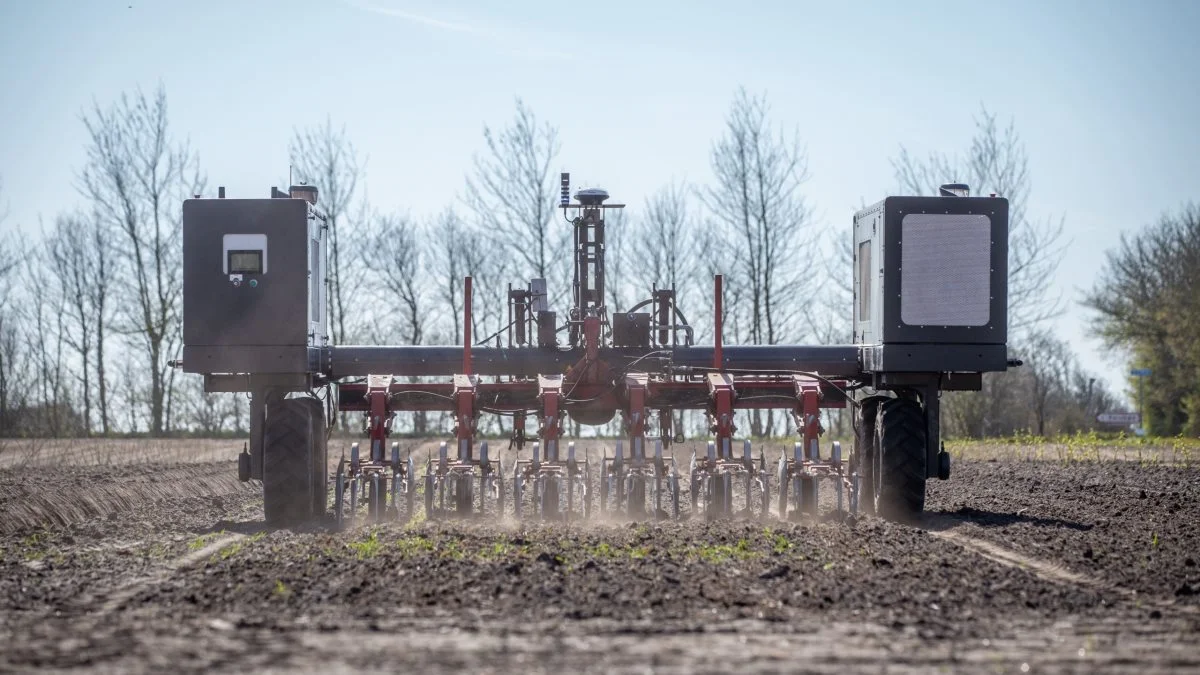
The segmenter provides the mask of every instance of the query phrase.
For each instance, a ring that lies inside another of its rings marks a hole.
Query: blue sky
[[[1123,232],[1132,232],[1200,195],[1200,136],[1194,120],[1200,109],[1200,3],[1194,2],[823,2],[432,2],[397,0],[206,2],[0,0],[0,169],[9,216],[3,227],[36,230],[38,220],[81,203],[72,186],[86,142],[79,114],[94,98],[104,103],[126,90],[166,85],[173,128],[198,150],[211,187],[226,185],[230,196],[264,195],[287,174],[286,146],[293,128],[331,119],[344,124],[367,161],[369,198],[379,209],[431,214],[457,199],[485,124],[501,125],[511,117],[515,95],[561,130],[560,167],[634,205],[670,179],[707,180],[709,148],[738,85],[769,96],[777,122],[799,131],[809,155],[808,193],[819,227],[847,229],[855,207],[897,190],[889,160],[903,144],[917,154],[965,149],[981,104],[1016,124],[1028,147],[1034,184],[1028,211],[1033,217],[1064,219],[1071,244],[1056,281],[1069,304],[1057,327],[1078,346],[1086,365],[1116,382],[1125,367],[1085,337],[1079,290],[1090,286],[1104,254]]]

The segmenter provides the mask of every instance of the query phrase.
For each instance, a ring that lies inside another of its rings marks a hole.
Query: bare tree
[[[0,234],[0,436],[11,435],[16,425],[16,412],[23,404],[26,397],[26,382],[25,373],[28,361],[22,352],[20,318],[13,301],[16,296],[16,285],[14,279],[19,263],[24,257],[23,246],[12,230],[3,230]],[[0,225],[6,219],[7,209],[0,209]]]
[[[95,328],[95,347],[97,402],[102,434],[107,435],[111,433],[112,424],[110,410],[107,368],[107,328],[110,322],[109,300],[113,278],[112,258],[112,249],[105,228],[98,219],[92,218],[90,226],[90,247],[85,250],[90,259],[90,282],[86,291],[88,308],[92,314],[91,320]]]
[[[434,220],[429,240],[429,260],[431,275],[437,279],[437,298],[449,309],[450,337],[458,345],[462,338],[463,279],[471,273],[474,254],[478,249],[472,245],[468,227],[452,208],[447,208]]]
[[[419,232],[415,223],[405,216],[390,215],[379,217],[362,252],[362,263],[373,271],[379,287],[378,291],[385,307],[398,309],[396,316],[401,341],[405,344],[416,345],[423,343],[426,327],[425,289],[422,282],[424,274]]]
[[[694,190],[684,182],[673,182],[655,192],[648,200],[635,245],[630,248],[634,266],[634,275],[640,287],[639,292],[648,293],[652,287],[678,290],[680,305],[686,305],[682,297],[688,286],[679,282],[689,280],[696,263],[696,252],[694,215],[689,198]]]
[[[70,407],[69,395],[64,378],[65,305],[67,300],[55,285],[44,283],[44,270],[48,255],[45,250],[32,250],[22,260],[23,285],[26,290],[24,330],[24,350],[34,361],[35,368],[34,389],[37,394],[37,405],[26,428],[36,435],[60,436],[69,431]]]
[[[747,336],[751,344],[776,344],[781,338],[796,339],[802,337],[797,319],[805,309],[806,285],[798,262],[809,245],[804,231],[811,217],[801,189],[807,177],[807,159],[797,137],[773,129],[769,119],[769,106],[765,97],[752,97],[743,89],[737,92],[726,120],[725,134],[714,143],[710,158],[716,181],[700,194],[716,226],[725,230],[734,246],[725,254],[731,262],[729,276],[738,277],[745,291]],[[757,436],[771,432],[772,415],[769,411],[765,428],[757,410],[752,417],[752,433]]]
[[[637,299],[638,289],[633,288],[631,268],[637,264],[633,257],[636,233],[631,231],[632,221],[625,209],[612,209],[605,214],[605,244],[604,249],[606,276],[605,287],[608,296],[605,300],[609,315],[630,307]]]
[[[329,257],[327,285],[330,325],[335,343],[346,344],[354,326],[347,318],[353,304],[351,300],[361,281],[353,264],[356,253],[352,248],[354,224],[363,225],[367,221],[365,204],[359,204],[359,183],[365,173],[365,161],[360,159],[343,126],[335,129],[328,118],[318,127],[295,131],[289,146],[289,156],[299,180],[318,187],[321,208],[327,214]]]
[[[76,214],[58,216],[53,230],[43,236],[57,291],[61,296],[71,328],[64,332],[64,339],[79,360],[80,367],[76,376],[82,388],[80,400],[83,406],[84,434],[91,435],[91,405],[92,399],[91,384],[92,360],[95,335],[94,313],[89,306],[89,288],[92,282],[91,260],[87,253],[89,241],[80,236],[87,226],[83,218]]]
[[[169,430],[174,372],[167,364],[180,340],[180,305],[182,288],[179,203],[187,196],[201,192],[204,182],[199,172],[198,159],[186,143],[176,142],[169,131],[166,92],[161,86],[150,97],[139,91],[132,95],[124,94],[108,108],[96,103],[81,117],[88,131],[87,161],[80,175],[81,191],[94,205],[98,216],[118,237],[113,250],[123,282],[115,286],[127,290],[129,297],[122,299],[121,332],[136,337],[145,351],[145,367],[150,378],[149,431],[158,436]]]
[[[961,158],[935,152],[923,160],[914,157],[902,146],[899,157],[891,162],[903,190],[913,194],[936,194],[940,184],[957,181],[967,182],[977,194],[994,193],[1009,200],[1009,329],[1017,332],[1034,327],[1057,315],[1061,309],[1061,298],[1049,292],[1064,251],[1062,221],[1032,221],[1026,211],[1031,182],[1025,145],[1012,122],[1002,129],[997,123],[995,115],[984,108],[976,121],[975,134],[965,156]]]
[[[1056,408],[1061,408],[1069,395],[1072,375],[1075,368],[1075,359],[1069,345],[1046,330],[1038,330],[1030,333],[1025,339],[1022,355],[1026,365],[1022,371],[1029,383],[1030,395],[1028,399],[1033,406],[1029,409],[1033,424],[1033,433],[1042,436],[1046,435],[1048,424]]]
[[[190,390],[185,398],[184,413],[191,429],[207,436],[213,436],[238,426],[238,411],[237,407],[238,397],[234,395],[205,393],[201,382],[198,378],[188,380],[186,388]]]
[[[76,377],[82,389],[80,399],[83,409],[84,433],[91,434],[93,401],[98,398],[98,410],[103,434],[109,432],[107,385],[105,375],[105,326],[109,319],[107,315],[107,301],[110,290],[109,243],[101,225],[94,219],[77,214],[59,216],[52,231],[43,235],[49,261],[54,273],[53,278],[65,304],[66,316],[71,328],[64,333],[65,341],[77,358],[79,367]],[[98,390],[98,396],[93,396],[93,384]]]
[[[556,183],[549,169],[560,148],[556,127],[540,122],[518,97],[516,103],[516,115],[509,126],[498,130],[485,126],[484,137],[487,147],[486,153],[475,157],[473,174],[467,178],[465,202],[474,213],[481,232],[490,233],[499,249],[508,253],[510,259],[523,263],[527,272],[546,279],[565,262],[569,228],[552,229],[551,225],[555,212]]]
[[[396,308],[394,325],[388,328],[397,330],[403,343],[411,345],[422,344],[427,326],[424,280],[425,276],[420,242],[421,234],[413,221],[405,216],[389,215],[378,218],[363,252],[363,263],[366,268],[373,270],[379,286],[377,290],[383,307]],[[424,435],[427,430],[427,418],[424,410],[413,413],[413,432]]]
[[[476,342],[505,327],[506,318],[506,298],[507,282],[500,277],[505,273],[498,256],[486,246],[490,238],[476,227],[463,221],[453,209],[448,208],[432,222],[426,259],[431,276],[438,280],[436,295],[448,310],[450,326],[449,337],[457,345],[462,339],[463,300],[464,296],[463,280],[467,275],[473,278],[472,332]]]

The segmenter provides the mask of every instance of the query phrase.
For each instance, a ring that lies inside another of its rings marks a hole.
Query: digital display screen
[[[228,252],[228,268],[230,274],[262,274],[263,251],[259,250],[232,250]]]

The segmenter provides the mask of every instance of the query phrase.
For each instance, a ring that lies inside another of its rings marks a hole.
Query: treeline
[[[209,190],[199,157],[168,125],[167,95],[161,88],[152,94],[137,92],[86,109],[80,118],[89,135],[85,163],[75,171],[83,209],[61,213],[32,240],[21,241],[8,226],[0,250],[0,436],[215,433],[249,428],[245,395],[204,395],[199,377],[185,377],[168,364],[181,353],[181,200]],[[475,277],[474,336],[485,337],[504,327],[506,286],[545,276],[555,305],[564,306],[569,296],[571,231],[556,209],[561,149],[557,129],[518,100],[511,119],[485,130],[459,199],[436,213],[380,212],[365,197],[365,163],[348,132],[331,121],[294,132],[288,150],[297,180],[316,185],[330,224],[329,314],[335,344],[459,344],[462,339],[462,278]],[[809,166],[801,137],[774,119],[767,98],[742,91],[734,95],[724,125],[711,141],[709,178],[696,184],[672,181],[624,211],[610,213],[606,254],[610,312],[630,307],[658,287],[676,287],[700,343],[712,340],[711,275],[726,274],[726,341],[747,344],[848,342],[851,300],[850,205],[828,222],[816,223],[806,190]],[[1011,289],[1013,348],[1027,366],[986,380],[984,393],[948,395],[944,412],[950,434],[981,436],[1021,430],[1045,434],[1093,427],[1096,412],[1113,409],[1116,397],[1078,365],[1071,349],[1045,327],[1063,303],[1049,293],[1061,253],[1061,223],[1031,218],[1024,209],[1030,186],[1024,145],[1012,125],[1002,129],[985,109],[962,159],[939,153],[920,159],[902,149],[893,161],[900,193],[930,194],[949,179],[967,181],[977,193],[996,192],[1012,200]],[[740,420],[741,432],[757,436],[786,434],[793,424],[787,415],[763,411]],[[416,434],[447,430],[449,420],[418,415],[402,421]],[[702,415],[683,420],[690,434],[705,433]],[[833,416],[833,433],[848,434],[847,416]]]

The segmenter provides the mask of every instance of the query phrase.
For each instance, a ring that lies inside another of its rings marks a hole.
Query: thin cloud
[[[388,7],[382,7],[353,0],[344,0],[350,5],[358,9],[387,16],[393,17],[434,28],[448,31],[480,35],[491,35],[495,37],[494,33],[477,26],[459,22],[448,21],[435,17]]]
[[[522,38],[511,31],[501,30],[494,27],[441,19],[441,18],[390,7],[384,7],[355,0],[342,0],[346,4],[359,10],[395,18],[439,30],[483,37],[499,50],[528,58],[541,59],[570,60],[572,55],[559,51],[530,45],[530,41]]]

